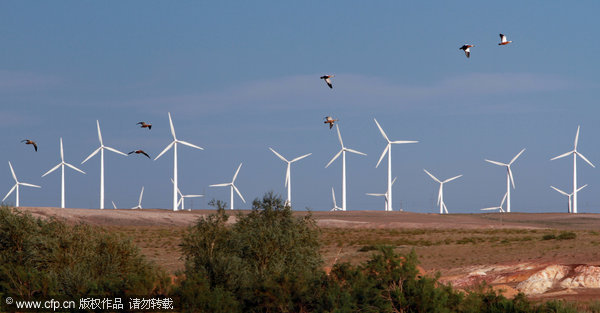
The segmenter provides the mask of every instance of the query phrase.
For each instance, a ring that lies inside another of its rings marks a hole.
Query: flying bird
[[[338,121],[338,119],[334,119],[330,116],[327,116],[323,119],[325,119],[324,123],[329,124],[329,128],[331,129],[336,121]]]
[[[35,151],[37,151],[38,150],[37,145],[34,141],[27,139],[23,140],[20,142],[25,142],[25,144],[29,145],[29,144],[33,145]]]
[[[330,88],[332,89],[333,88],[330,78],[334,77],[336,75],[323,75],[325,76],[321,76],[320,79],[324,79],[324,80],[329,87]]]
[[[499,34],[500,38],[501,38],[501,42],[497,45],[506,45],[512,43],[512,41],[507,41],[506,35],[502,34]]]
[[[149,158],[150,158],[148,154],[145,151],[141,150],[134,150],[136,151],[132,151],[127,154],[131,154],[134,153],[138,154],[142,154]]]
[[[464,50],[465,54],[467,58],[470,58],[470,48],[475,46],[473,45],[466,44],[464,45],[460,48],[458,49],[463,50]]]
[[[152,124],[147,124],[146,122],[142,121],[140,122],[139,122],[135,125],[142,125],[139,127],[144,128],[148,128],[150,131],[152,127]]]

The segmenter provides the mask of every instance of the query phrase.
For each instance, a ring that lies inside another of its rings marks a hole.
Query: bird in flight
[[[36,142],[33,141],[28,139],[24,139],[26,140],[22,140],[21,142],[25,142],[25,144],[29,145],[29,144],[33,145],[35,151],[37,151],[38,150]]]
[[[512,43],[512,41],[508,41],[506,37],[507,36],[503,34],[499,34],[500,38],[501,38],[501,42],[497,45],[506,45]]]
[[[463,50],[464,50],[465,54],[467,58],[470,58],[470,48],[475,46],[473,45],[465,44],[460,48],[458,49]]]
[[[320,79],[324,79],[324,80],[331,90],[333,87],[333,86],[330,79],[336,75],[323,75],[325,76],[321,76]]]
[[[150,157],[145,151],[141,150],[134,150],[136,151],[132,151],[127,154],[131,154],[134,153],[138,154],[142,154],[149,158],[150,160]]]
[[[331,129],[336,121],[338,121],[338,119],[334,119],[330,116],[327,116],[323,119],[325,119],[324,123],[329,124],[329,128]]]
[[[144,128],[148,128],[150,131],[152,127],[152,124],[147,124],[146,122],[142,121],[143,122],[139,122],[135,125],[142,125],[139,127]]]

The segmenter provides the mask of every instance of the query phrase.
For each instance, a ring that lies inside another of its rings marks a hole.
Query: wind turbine
[[[344,146],[338,125],[336,125],[337,132],[339,140],[341,145],[341,149],[331,160],[325,167],[326,168],[342,154],[342,206],[341,210],[346,211],[346,151],[357,154],[364,155],[366,156],[366,154],[346,147]]]
[[[101,163],[100,172],[100,209],[104,209],[104,151],[105,149],[115,153],[126,156],[128,155],[115,149],[104,145],[103,142],[100,128],[98,119],[97,122],[97,126],[99,142],[100,142],[100,147],[94,151],[84,160],[80,163],[82,164],[84,163],[99,152],[100,152],[100,165]]]
[[[366,195],[373,196],[383,196],[385,200],[385,205],[384,210],[386,210],[387,212],[389,198],[388,195],[389,189],[387,192],[382,194],[378,193],[366,193]],[[392,187],[395,182],[397,178],[398,177],[395,177],[392,182]]]
[[[343,209],[339,207],[338,208],[336,201],[334,190],[333,186],[332,189],[332,193],[333,205],[333,209],[332,207],[331,211],[338,211]]]
[[[393,211],[392,202],[392,172],[391,149],[391,144],[397,144],[418,143],[418,141],[390,141],[388,137],[379,124],[375,118],[374,120],[382,135],[387,142],[386,147],[382,153],[376,165],[376,169],[377,168],[387,151],[388,157],[388,171],[387,184],[388,186],[386,194],[389,196],[386,202],[386,206],[385,211]]]
[[[568,213],[572,213],[572,197],[574,193],[571,193],[569,194],[553,186],[550,187],[552,188],[558,192],[568,197]],[[583,186],[582,186],[577,189],[577,193],[578,192],[587,186],[587,184]]]
[[[191,198],[204,197],[204,195],[183,195],[178,187],[177,191],[179,195],[178,206],[178,207],[181,206],[181,210],[185,210],[184,206],[185,202],[185,198]],[[171,179],[172,183],[174,182],[173,179]],[[187,210],[190,211],[192,210]]]
[[[177,194],[178,185],[177,154],[177,144],[181,144],[201,150],[205,150],[203,148],[192,144],[185,141],[179,140],[176,137],[176,136],[171,116],[170,111],[168,114],[169,118],[171,133],[173,137],[173,141],[153,160],[156,160],[172,147],[173,147],[174,154],[173,181],[174,179],[173,188],[173,211],[177,211],[177,206],[178,208],[177,201],[178,203]]]
[[[19,186],[26,186],[30,187],[41,188],[40,186],[22,182],[19,182],[13,169],[11,162],[9,160],[9,165],[13,179],[15,180],[15,184],[1,201],[4,202],[12,192],[16,190],[16,207],[19,207]]]
[[[480,210],[489,211],[494,210],[498,210],[500,212],[505,212],[503,208],[505,202],[507,198],[507,194],[506,192],[502,199],[501,203],[499,207],[492,207],[480,209]]]
[[[141,190],[140,196],[139,197],[138,204],[137,206],[130,208],[133,209],[142,209],[142,204],[141,206],[144,190],[144,185]],[[113,204],[114,206],[114,203]]]
[[[578,126],[576,135],[574,143],[574,148],[573,150],[550,159],[553,160],[565,157],[573,153],[573,182],[572,209],[572,213],[578,213],[577,207],[578,209],[577,202],[577,191],[578,193],[577,184],[577,156],[581,157],[582,159],[590,165],[595,168],[595,166],[583,155],[577,151],[578,140],[579,134],[580,126]]]
[[[44,174],[41,176],[43,177],[54,171],[60,167],[61,167],[61,208],[65,208],[65,165],[81,173],[85,174],[85,172],[68,163],[67,164],[64,160],[64,155],[62,137],[60,139],[60,151],[61,163],[60,163],[54,167]]]
[[[444,184],[451,181],[463,176],[462,174],[445,180],[441,181],[438,179],[433,175],[431,173],[424,169],[425,173],[426,173],[434,180],[440,184],[438,195],[437,203],[439,206],[440,210],[440,214],[444,214],[444,212],[448,215],[448,211],[443,199],[443,188]]]
[[[289,161],[273,149],[269,147],[270,150],[278,157],[282,160],[287,163],[286,175],[284,187],[285,185],[287,188],[287,196],[286,205],[291,207],[291,176],[290,171],[291,163],[293,163],[311,155],[313,153],[309,153],[296,158],[290,161]]]
[[[231,205],[230,209],[233,210],[234,208],[234,189],[236,193],[237,193],[244,203],[246,203],[245,199],[244,198],[238,189],[234,184],[242,165],[242,163],[240,163],[240,164],[234,175],[231,183],[226,183],[209,185],[209,187],[223,187],[227,186],[231,187],[230,194],[230,201]]]
[[[525,150],[526,149],[522,149],[508,164],[503,163],[486,159],[485,161],[486,161],[493,164],[501,166],[505,166],[507,169],[507,192],[506,194],[507,206],[506,212],[511,212],[510,190],[510,186],[512,182],[513,189],[515,189],[515,187],[513,175],[510,167],[516,160]]]

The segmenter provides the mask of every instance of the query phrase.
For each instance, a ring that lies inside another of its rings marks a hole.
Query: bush
[[[552,240],[556,239],[556,236],[553,234],[547,234],[543,236],[542,239],[543,240]]]
[[[561,232],[556,238],[556,239],[561,240],[567,240],[576,239],[577,235],[573,232]]]
[[[166,286],[166,276],[143,258],[136,247],[130,242],[114,235],[103,232],[86,225],[78,225],[72,226],[55,219],[43,220],[3,206],[0,210],[0,298],[4,295],[17,296],[22,299],[60,295],[68,296],[74,299],[92,295],[102,296],[152,295],[164,292],[161,288]]]

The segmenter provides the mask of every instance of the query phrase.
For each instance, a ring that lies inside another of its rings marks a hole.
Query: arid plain
[[[358,263],[367,259],[379,245],[392,245],[400,252],[407,252],[414,248],[418,254],[422,269],[428,275],[441,274],[441,281],[453,284],[456,288],[468,288],[483,282],[503,291],[509,297],[521,290],[533,299],[554,298],[573,300],[592,300],[600,297],[600,214],[524,213],[453,214],[447,215],[398,212],[360,211],[334,212],[311,212],[321,229],[322,247],[326,271],[336,262]],[[20,209],[43,218],[52,216],[73,223],[86,223],[129,237],[140,249],[142,253],[172,274],[181,269],[184,263],[179,249],[182,233],[199,218],[215,212],[211,210],[200,210],[181,212],[154,209],[134,210],[102,210],[25,207]],[[230,212],[230,221],[235,223],[235,215],[245,212]],[[297,215],[305,215],[309,212],[299,211]]]

